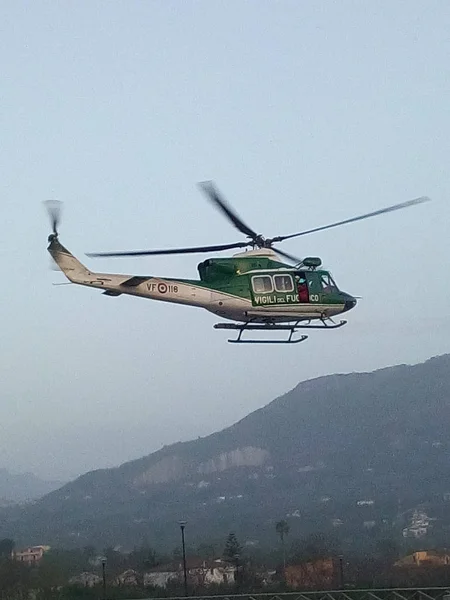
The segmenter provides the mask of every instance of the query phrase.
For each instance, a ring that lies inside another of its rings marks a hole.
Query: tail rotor
[[[58,230],[61,218],[62,202],[57,200],[48,200],[44,202],[44,204],[49,216],[52,230],[52,234],[49,235],[48,241],[50,242],[58,238]]]

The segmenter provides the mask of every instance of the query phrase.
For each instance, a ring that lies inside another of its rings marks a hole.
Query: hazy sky
[[[310,377],[337,372],[367,370],[398,363],[415,363],[450,350],[449,282],[450,6],[447,0],[323,1],[229,0],[26,2],[0,2],[0,215],[2,226],[0,249],[2,285],[0,367],[1,382],[0,465],[17,471],[30,470],[44,477],[68,477],[144,455],[165,444],[221,429]],[[46,245],[49,227],[41,201],[52,197],[65,201],[60,240],[92,268],[102,271],[194,277],[201,256],[90,260],[83,253],[93,251],[231,242],[243,239],[204,199],[195,182],[212,178],[249,225],[268,236],[290,233],[427,194],[434,202],[394,214],[287,242],[282,246],[296,255],[320,255],[342,289],[362,298],[343,330],[311,333],[309,341],[296,347],[238,346],[227,344],[227,333],[212,330],[217,319],[205,311],[125,297],[108,298],[93,290],[74,286],[52,287],[63,275],[50,271]]]

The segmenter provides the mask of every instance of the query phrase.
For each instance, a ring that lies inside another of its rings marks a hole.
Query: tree
[[[236,536],[234,533],[230,533],[227,538],[225,546],[223,553],[223,558],[228,562],[237,566],[240,556],[242,552],[242,548],[238,541]]]
[[[226,542],[225,547],[223,552],[223,556],[224,560],[231,564],[235,566],[235,578],[236,586],[240,585],[239,584],[239,568],[242,551],[242,547],[239,543],[235,534],[231,532],[228,536]]]
[[[47,573],[52,574],[59,573],[64,580],[65,580],[84,571],[90,570],[89,558],[84,549],[73,549],[67,550],[55,548],[46,552],[39,564],[39,570],[43,573]],[[45,582],[45,577],[40,578]],[[48,580],[52,579],[49,576]]]
[[[60,567],[56,556],[51,559],[46,561],[44,556],[39,567],[32,571],[32,584],[39,600],[49,600],[55,597],[58,589],[60,587],[67,583],[67,574]]]
[[[29,597],[30,591],[30,569],[21,563],[9,557],[0,560],[0,597],[5,600],[21,600]]]
[[[283,567],[285,571],[286,565],[286,559],[285,542],[285,538],[289,533],[289,527],[288,523],[284,520],[280,520],[275,526],[276,532],[280,539],[282,547],[283,557]]]

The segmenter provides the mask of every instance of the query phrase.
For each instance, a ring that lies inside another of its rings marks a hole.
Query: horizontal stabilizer
[[[121,283],[122,286],[127,287],[135,287],[147,281],[148,281],[149,277],[141,276],[135,276]]]

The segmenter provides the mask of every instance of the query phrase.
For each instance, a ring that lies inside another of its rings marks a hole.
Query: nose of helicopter
[[[346,295],[344,304],[344,308],[343,312],[346,312],[352,309],[356,306],[357,302],[357,300],[353,297],[347,294]]]

